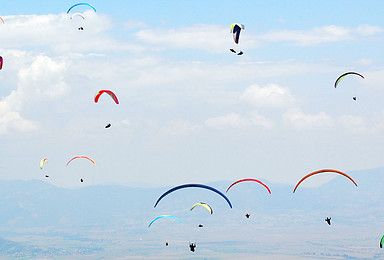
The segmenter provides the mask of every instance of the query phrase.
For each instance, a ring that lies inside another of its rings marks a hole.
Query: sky
[[[66,13],[75,1],[15,1],[1,2],[0,15],[6,23],[0,25],[0,54],[5,60],[0,74],[0,180],[40,179],[58,186],[71,187],[112,183],[133,186],[168,186],[186,183],[202,183],[243,178],[256,178],[277,183],[295,184],[305,174],[319,169],[330,168],[347,172],[355,170],[383,167],[381,148],[384,144],[384,112],[381,98],[384,94],[384,56],[381,50],[384,40],[383,1],[289,1],[192,1],[90,1],[97,11],[85,6],[79,6]],[[245,24],[237,46],[233,41],[229,27],[233,23]],[[98,103],[93,100],[98,91],[104,89],[112,90],[120,100],[118,105],[107,95],[102,95]],[[348,71],[360,72],[365,79],[352,75],[345,77],[335,89],[335,78]],[[67,163],[73,156],[90,156],[97,164],[81,159]],[[42,170],[38,166],[43,158],[49,159]],[[240,56],[230,52],[231,48],[245,52]],[[73,15],[80,12],[86,19]]]

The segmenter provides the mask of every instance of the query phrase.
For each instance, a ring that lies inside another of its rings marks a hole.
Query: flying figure
[[[84,28],[83,27],[79,27],[78,30],[84,30]]]
[[[83,179],[80,179],[80,182],[83,182]]]
[[[196,243],[190,243],[189,246],[191,251],[194,252],[195,251]]]
[[[249,219],[250,215],[248,212],[245,216],[246,216],[247,219],[248,217]]]
[[[167,241],[165,244],[167,247],[169,245]]]
[[[353,100],[357,101],[355,100],[357,100],[356,96],[353,96]]]
[[[327,217],[325,220],[328,224],[329,225],[331,225],[331,218]]]
[[[201,228],[204,226],[201,224],[199,224],[198,227]]]
[[[236,55],[243,55],[243,52],[241,51]]]
[[[235,53],[237,52],[233,49],[230,49],[231,52]]]

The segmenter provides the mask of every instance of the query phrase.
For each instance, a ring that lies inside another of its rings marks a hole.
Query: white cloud
[[[293,105],[295,103],[295,99],[290,93],[289,89],[281,87],[276,84],[270,84],[264,87],[254,84],[249,87],[244,91],[240,97],[240,100],[245,102],[253,106],[258,107],[285,107]]]
[[[302,46],[311,46],[329,42],[348,41],[355,39],[361,36],[370,36],[378,34],[384,31],[382,28],[374,26],[364,25],[359,26],[356,28],[349,28],[340,26],[332,25],[327,25],[329,26],[316,27],[310,30],[293,30],[273,31],[260,36],[260,39],[267,42],[292,42],[297,45]]]
[[[341,124],[350,132],[355,133],[363,133],[372,132],[375,130],[373,129],[369,129],[367,128],[367,124],[365,120],[362,117],[354,115],[343,115],[338,118],[338,119]]]
[[[219,129],[232,128],[241,128],[253,126],[265,127],[266,128],[270,127],[274,124],[271,121],[267,119],[263,116],[258,114],[257,112],[253,112],[247,117],[245,117],[235,113],[230,113],[224,116],[216,117],[208,119],[203,123],[208,127]]]
[[[23,109],[34,108],[34,110],[39,101],[39,100],[50,99],[56,99],[69,92],[69,88],[63,79],[66,71],[66,67],[65,63],[55,61],[46,56],[38,55],[31,64],[20,69],[18,73],[18,78],[17,89],[12,91],[9,95],[0,101],[0,133],[4,134],[11,132],[29,132],[37,130],[39,127],[39,123],[23,118],[22,113]],[[18,51],[16,55],[21,55]],[[24,55],[29,56],[25,52]],[[26,57],[18,57],[22,59]]]
[[[173,120],[168,126],[164,127],[160,130],[160,135],[169,136],[186,136],[193,132],[194,132],[202,128],[197,125],[193,125],[188,121],[180,119],[176,119],[178,120]]]
[[[219,51],[220,52],[228,50],[228,43],[230,43],[230,36],[228,32],[228,29],[221,26],[201,24],[187,27],[182,27],[175,29],[168,29],[164,28],[141,30],[135,34],[137,40],[144,42],[148,44],[156,45],[156,47],[162,48],[166,47],[188,49],[201,49],[213,52]]]
[[[296,108],[297,109],[292,109],[283,114],[283,119],[287,124],[291,125],[297,129],[300,130],[306,130],[319,127],[324,128],[328,128],[332,126],[333,124],[333,120],[330,116],[323,112],[322,112],[315,114],[306,114],[304,113],[300,110]]]
[[[0,35],[2,35],[2,48],[16,48],[37,47],[47,51],[53,51],[62,53],[87,51],[87,52],[108,50],[113,51],[142,51],[143,47],[129,42],[119,42],[115,40],[108,35],[108,31],[112,26],[108,16],[97,14],[92,11],[87,11],[83,14],[87,17],[79,20],[75,19],[70,19],[70,15],[66,14],[28,15],[17,15],[5,16],[6,23],[0,27]],[[77,30],[82,26],[84,30]]]

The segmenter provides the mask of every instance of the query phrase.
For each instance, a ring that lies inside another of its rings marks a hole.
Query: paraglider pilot
[[[331,225],[331,218],[328,218],[328,217],[324,220],[329,224],[327,225]]]
[[[249,219],[250,215],[248,212],[245,216],[246,216],[247,219],[248,217]]]
[[[191,251],[194,252],[195,251],[196,243],[190,243],[189,246]]]

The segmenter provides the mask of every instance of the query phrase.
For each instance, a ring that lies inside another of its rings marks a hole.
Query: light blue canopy
[[[167,217],[170,218],[172,218],[176,220],[181,223],[182,223],[177,217],[170,215],[162,215],[160,216],[159,216],[152,220],[148,226],[148,229],[152,224],[152,222],[153,224],[156,220]]]
[[[76,4],[70,7],[67,12],[68,13],[75,7],[81,5],[85,5],[90,7],[96,12],[95,6],[94,8],[92,5],[91,5],[87,3],[79,3],[77,4]]]

